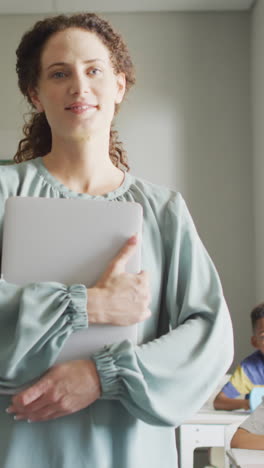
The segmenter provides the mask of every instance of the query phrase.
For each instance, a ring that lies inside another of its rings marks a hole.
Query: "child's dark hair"
[[[262,318],[264,318],[264,303],[261,303],[255,307],[251,312],[251,320],[253,332],[255,331],[257,321]]]

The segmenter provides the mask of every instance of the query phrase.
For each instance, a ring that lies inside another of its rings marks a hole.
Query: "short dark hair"
[[[264,302],[262,303],[261,303],[255,307],[254,308],[251,312],[251,320],[253,332],[255,331],[257,321],[262,318],[264,318]]]

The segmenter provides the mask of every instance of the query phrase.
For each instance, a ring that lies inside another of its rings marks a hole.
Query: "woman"
[[[87,292],[84,285],[73,285],[69,288],[57,283],[41,283],[20,287],[0,281],[0,328],[2,335],[0,341],[0,385],[16,388],[32,379],[40,378],[37,383],[12,398],[1,396],[1,468],[64,467],[126,468],[140,466],[147,468],[175,468],[177,464],[174,428],[197,411],[215,387],[217,380],[226,370],[232,359],[232,329],[218,275],[199,238],[182,197],[168,189],[153,185],[129,175],[125,154],[111,126],[113,117],[134,79],[133,65],[123,40],[106,21],[92,14],[61,16],[40,21],[22,39],[17,51],[17,70],[20,89],[35,109],[31,122],[25,129],[26,138],[20,143],[15,159],[19,164],[0,169],[1,221],[5,199],[12,195],[48,197],[77,197],[140,202],[144,215],[142,261],[143,271],[138,275],[126,275],[124,265],[133,251],[137,239],[132,236],[97,284]],[[128,341],[106,347],[87,361],[74,361],[52,367],[67,337],[78,328],[87,327],[87,322],[125,324],[138,322],[140,345],[135,347]]]

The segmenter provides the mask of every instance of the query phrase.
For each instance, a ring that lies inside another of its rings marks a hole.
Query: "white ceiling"
[[[0,0],[0,14],[51,14],[59,12],[95,11],[98,12],[118,12],[163,11],[236,11],[247,10],[251,8],[256,0],[88,0],[55,0]]]

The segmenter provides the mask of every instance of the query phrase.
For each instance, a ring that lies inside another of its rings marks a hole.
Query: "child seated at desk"
[[[253,334],[251,338],[251,344],[258,350],[244,359],[236,369],[228,382],[217,395],[214,401],[214,409],[225,410],[241,409],[248,410],[249,408],[249,403],[247,396],[254,387],[264,387],[264,303],[261,303],[252,310],[251,315],[251,319]],[[238,397],[244,394],[244,398]]]
[[[231,448],[237,448],[259,450],[264,450],[264,402],[256,408],[256,409],[239,427],[235,433],[231,441]]]

